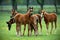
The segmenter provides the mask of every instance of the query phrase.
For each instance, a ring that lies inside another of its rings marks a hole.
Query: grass
[[[10,12],[0,12],[0,40],[59,40],[60,38],[60,15],[56,15],[58,16],[58,20],[57,25],[58,25],[56,30],[56,34],[54,34],[46,35],[46,27],[44,21],[45,20],[42,20],[42,24],[43,28],[42,31],[42,35],[35,36],[33,31],[32,36],[28,37],[27,34],[27,28],[24,36],[16,36],[16,26],[17,25],[13,24],[11,30],[9,31],[7,27],[6,21],[9,21],[11,13],[10,15]],[[49,24],[49,30],[50,32],[50,28],[51,28]],[[23,24],[22,26],[22,32],[23,30]],[[40,27],[39,30],[40,32]],[[38,24],[38,26],[39,26],[39,25]]]

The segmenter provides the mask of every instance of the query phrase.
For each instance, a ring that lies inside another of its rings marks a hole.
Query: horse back
[[[48,19],[49,21],[53,21],[57,20],[57,15],[54,13],[50,13],[48,17],[50,17]]]
[[[27,15],[23,14],[17,14],[14,18],[16,22],[18,22],[24,24],[28,23],[28,20]]]
[[[53,19],[57,19],[57,17],[56,13],[51,13],[51,18]]]
[[[34,14],[38,17],[38,21],[41,22],[41,18],[40,14]]]
[[[45,14],[44,19],[44,21],[49,22],[56,21],[57,20],[57,16],[56,13],[51,13],[49,14]]]

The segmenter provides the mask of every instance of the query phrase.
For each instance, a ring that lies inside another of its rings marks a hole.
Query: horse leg
[[[57,27],[56,21],[57,22],[55,19],[55,30]]]
[[[55,19],[54,23],[55,21],[55,34],[56,32],[57,24],[56,23],[57,21]]]
[[[35,30],[33,25],[31,23],[30,27],[31,25],[31,33],[32,33],[33,29],[35,34]],[[37,26],[38,26],[38,25],[37,24]]]
[[[22,36],[23,35],[21,31],[21,24],[19,24],[20,26],[20,36]]]
[[[30,24],[31,30],[31,34],[34,28],[32,24]]]
[[[28,25],[28,36],[32,35],[31,34],[31,28],[29,23]]]
[[[17,35],[18,37],[19,33],[20,28],[18,23],[16,23],[16,28]]]
[[[24,28],[23,35],[24,35],[26,28],[26,24],[24,24]]]
[[[41,30],[40,34],[42,34],[42,25],[40,21],[40,30]]]
[[[37,37],[38,32],[38,28],[37,25],[34,24],[33,28],[34,26],[34,32]]]
[[[51,29],[50,33],[52,33],[53,27],[53,22],[51,22]]]
[[[49,23],[46,23],[47,34],[48,36],[48,27]]]

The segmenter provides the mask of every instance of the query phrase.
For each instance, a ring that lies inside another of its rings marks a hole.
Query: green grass
[[[57,25],[56,34],[54,34],[46,35],[46,27],[43,19],[42,22],[42,27],[43,27],[42,31],[42,35],[35,36],[33,31],[32,36],[28,37],[27,35],[28,31],[27,33],[27,29],[26,27],[26,31],[24,36],[16,36],[16,25],[14,23],[12,26],[10,31],[9,31],[7,26],[6,21],[9,21],[11,13],[10,15],[10,12],[0,12],[0,40],[59,40],[60,38],[60,15],[56,15],[58,16],[58,20]],[[49,32],[51,28],[49,24]],[[23,31],[23,24],[22,26],[22,33]],[[40,27],[38,31],[40,32]],[[39,26],[39,25],[38,24],[38,26]],[[28,26],[27,25],[27,27],[28,27]]]

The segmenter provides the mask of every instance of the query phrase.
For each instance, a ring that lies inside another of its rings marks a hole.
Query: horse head
[[[7,22],[6,22],[8,25],[8,30],[12,29],[11,28],[11,25],[15,22],[13,18],[11,19]]]
[[[29,14],[29,18],[31,16],[33,11],[33,7],[29,7],[28,10],[27,14]]]
[[[45,15],[46,11],[45,10],[41,10],[41,17],[43,17]]]
[[[29,7],[30,12],[33,12],[33,7]]]

